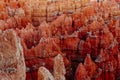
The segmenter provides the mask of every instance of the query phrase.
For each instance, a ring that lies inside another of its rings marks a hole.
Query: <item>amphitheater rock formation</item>
[[[0,0],[0,80],[120,80],[120,0]]]

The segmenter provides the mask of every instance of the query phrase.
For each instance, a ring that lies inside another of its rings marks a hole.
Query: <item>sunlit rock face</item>
[[[38,80],[55,80],[53,76],[49,71],[50,70],[48,70],[44,67],[40,67],[38,71]]]
[[[38,71],[38,80],[66,80],[65,76],[66,72],[65,66],[63,60],[63,58],[61,54],[58,54],[54,59],[54,63],[53,66],[54,64],[53,69],[53,76],[52,74],[49,70],[44,67],[40,67]]]
[[[17,33],[13,30],[5,30],[7,31],[0,32],[0,72],[1,70],[0,77],[1,77],[0,80],[25,80],[26,76],[26,72],[25,74],[26,71],[24,59],[23,53],[23,49],[21,45],[20,40],[16,34]]]
[[[59,53],[54,59],[54,70],[53,75],[54,73],[55,80],[66,80],[65,77],[66,71],[64,63],[63,58]]]

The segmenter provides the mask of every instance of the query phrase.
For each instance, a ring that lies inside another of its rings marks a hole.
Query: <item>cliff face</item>
[[[0,76],[0,80],[25,80],[26,76],[26,69],[24,60],[23,49],[21,45],[20,40],[16,34],[14,30],[7,30],[2,32],[0,32],[0,47],[1,45],[0,50],[0,61],[1,59],[0,64],[0,72],[1,70]]]

